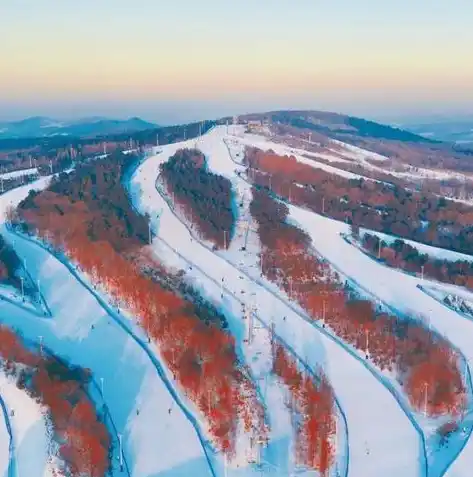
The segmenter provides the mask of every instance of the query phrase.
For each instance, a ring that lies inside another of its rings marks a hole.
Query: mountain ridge
[[[34,116],[16,121],[8,121],[0,122],[0,139],[8,139],[61,136],[82,137],[91,137],[102,135],[131,132],[134,132],[158,127],[159,126],[135,116],[124,120],[95,116],[73,120],[65,120],[63,121],[44,116]]]

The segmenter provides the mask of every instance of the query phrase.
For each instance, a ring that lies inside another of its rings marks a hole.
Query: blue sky
[[[383,119],[418,115],[466,113],[473,110],[473,27],[473,2],[465,0],[376,1],[372,0],[272,0],[248,1],[201,0],[197,3],[186,0],[159,1],[155,0],[16,0],[0,3],[0,120],[38,114],[71,117],[94,114],[120,116],[138,115],[163,123],[176,122],[237,112],[279,108],[315,108],[345,112]]]

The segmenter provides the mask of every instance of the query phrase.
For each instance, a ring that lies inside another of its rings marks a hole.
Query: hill
[[[97,117],[87,118],[71,121],[61,121],[45,117],[37,116],[18,121],[8,122],[0,122],[0,139],[29,138],[39,138],[59,136],[72,137],[94,137],[99,135],[114,134],[139,131],[158,127],[154,124],[135,117],[125,120],[121,120]]]

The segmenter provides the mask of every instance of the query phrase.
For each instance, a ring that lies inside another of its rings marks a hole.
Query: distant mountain
[[[130,118],[126,120],[121,120],[98,117],[85,118],[71,121],[61,121],[45,117],[37,116],[18,121],[10,122],[0,122],[0,139],[28,138],[37,137],[69,136],[76,137],[92,137],[113,134],[130,133],[158,127],[157,125],[143,120],[137,117]]]
[[[298,110],[286,110],[244,115],[238,117],[245,119],[268,119],[275,123],[279,123],[298,128],[314,131],[328,136],[337,139],[350,142],[365,139],[378,140],[388,140],[415,143],[433,143],[438,142],[433,139],[396,127],[384,125],[379,123],[355,117],[331,112]]]
[[[456,143],[457,144],[473,144],[473,118],[463,118],[461,119],[444,120],[435,122],[414,124],[405,125],[404,127],[408,130],[425,137],[433,139]]]

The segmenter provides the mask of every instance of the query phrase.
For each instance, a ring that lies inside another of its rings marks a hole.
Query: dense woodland
[[[348,179],[299,162],[294,157],[280,156],[270,151],[266,152],[251,147],[246,153],[245,161],[249,168],[248,176],[255,184],[271,188],[273,192],[297,205],[305,206],[316,212],[350,223],[355,227],[362,227],[465,253],[473,253],[473,207],[430,194],[415,192],[396,185],[361,179]]]
[[[17,275],[17,271],[21,266],[21,262],[14,249],[8,244],[6,242],[0,233],[0,282],[7,283],[19,288],[20,284]]]
[[[244,429],[258,439],[267,433],[264,409],[257,397],[254,384],[248,377],[237,358],[233,337],[222,329],[222,323],[215,318],[213,309],[208,309],[202,300],[195,304],[188,300],[191,294],[182,294],[172,284],[173,280],[166,280],[166,269],[156,259],[150,260],[150,254],[145,245],[148,235],[148,221],[133,210],[120,179],[127,169],[127,157],[117,153],[111,158],[80,166],[75,171],[54,181],[49,189],[39,193],[33,192],[19,205],[16,214],[9,214],[14,225],[49,242],[62,251],[88,275],[94,284],[103,288],[117,307],[124,307],[137,319],[152,341],[158,345],[161,356],[188,397],[207,419],[209,430],[218,448],[231,455],[235,452],[238,425],[242,421]],[[163,280],[167,282],[166,287],[161,284]],[[204,313],[203,319],[196,313]],[[156,279],[156,275],[161,275],[161,280]]]
[[[232,184],[227,178],[209,171],[206,164],[205,156],[198,150],[183,149],[178,151],[168,161],[161,165],[161,175],[168,193],[173,195],[174,202],[181,206],[185,215],[192,224],[196,226],[199,234],[206,240],[210,241],[220,248],[227,248],[234,229],[235,221],[234,212],[232,207],[233,201]]]
[[[51,174],[51,167],[54,174],[68,169],[73,163],[78,164],[102,154],[105,149],[108,154],[123,150],[129,149],[131,140],[132,147],[142,152],[144,147],[156,145],[157,139],[161,145],[195,137],[205,132],[217,123],[214,121],[206,121],[202,123],[195,123],[184,125],[178,125],[120,134],[94,137],[81,137],[57,136],[36,138],[0,139],[0,166],[7,171],[26,169],[37,166],[42,175]]]
[[[427,396],[427,410],[430,416],[449,415],[458,417],[465,406],[465,390],[458,364],[458,357],[445,340],[431,332],[418,322],[390,314],[378,308],[369,300],[362,298],[334,273],[329,265],[310,250],[310,237],[296,227],[285,222],[288,212],[287,207],[270,196],[267,190],[253,187],[253,198],[250,208],[251,214],[257,223],[262,246],[261,267],[265,276],[276,283],[314,319],[331,328],[336,335],[362,352],[380,369],[394,372],[414,408],[423,412]]]
[[[61,465],[61,475],[67,475],[71,477],[105,477],[110,467],[111,440],[107,428],[87,392],[91,376],[89,371],[73,367],[51,355],[42,347],[38,350],[32,350],[25,346],[17,335],[4,326],[0,326],[0,364],[4,371],[15,378],[18,387],[26,392],[46,409],[52,426],[52,436],[59,448],[58,452]]]
[[[273,371],[289,389],[290,396],[287,405],[292,415],[292,421],[295,426],[296,441],[295,446],[296,461],[298,465],[317,470],[323,476],[329,475],[330,470],[335,460],[336,449],[333,443],[337,431],[336,420],[335,400],[333,392],[326,378],[322,375],[319,382],[305,370],[300,370],[297,362],[291,357],[280,343],[276,342],[273,345]]]
[[[372,256],[378,258],[390,266],[395,268],[399,268],[410,273],[422,274],[426,277],[434,279],[442,282],[455,284],[473,290],[473,262],[466,260],[451,261],[432,257],[425,253],[420,253],[416,247],[409,244],[400,239],[396,239],[390,243],[385,242],[375,235],[364,233],[361,242],[362,248]]]

